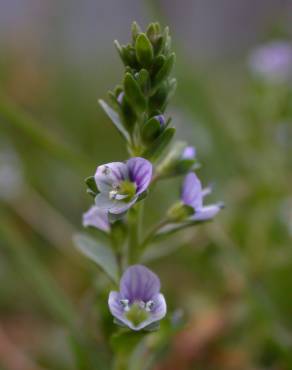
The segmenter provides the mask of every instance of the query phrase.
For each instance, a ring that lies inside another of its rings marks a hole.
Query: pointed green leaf
[[[100,268],[104,270],[107,275],[115,282],[117,283],[119,277],[117,260],[113,252],[110,247],[101,244],[91,237],[87,235],[83,234],[78,234],[74,236],[74,242],[78,250],[82,253],[87,257],[96,263]]]
[[[155,75],[153,83],[153,87],[154,89],[158,87],[170,74],[174,65],[175,61],[175,55],[173,52],[166,60],[165,62],[156,75]]]
[[[90,176],[85,179],[85,182],[89,189],[90,190],[94,193],[97,194],[99,191],[96,184],[94,176]]]
[[[147,144],[151,143],[154,140],[158,137],[161,131],[161,126],[158,120],[159,119],[157,119],[153,117],[143,125],[141,132],[141,136],[144,143]]]
[[[118,113],[111,108],[106,102],[100,99],[99,102],[100,105],[105,112],[111,120],[120,134],[128,141],[130,141],[130,138],[128,133],[124,127],[119,117]]]
[[[146,108],[146,101],[144,96],[137,82],[131,74],[127,72],[125,76],[124,83],[124,90],[127,98],[133,109],[139,113],[145,110]]]
[[[139,63],[144,67],[150,67],[153,60],[153,48],[151,43],[146,34],[142,33],[137,36],[135,45],[137,58]]]
[[[164,130],[164,131],[153,143],[145,152],[143,156],[154,161],[158,158],[170,142],[172,139],[175,133],[175,128],[168,128]]]
[[[139,25],[135,20],[132,24],[131,30],[133,42],[135,43],[137,37],[142,31]]]

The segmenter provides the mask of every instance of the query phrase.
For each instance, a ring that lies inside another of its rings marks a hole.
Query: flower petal
[[[183,185],[182,192],[182,196],[181,196],[183,203],[190,206],[194,208],[194,209],[203,207],[202,206],[202,198],[203,200],[202,192],[202,188],[201,183],[197,176],[192,172],[185,177],[185,179]]]
[[[96,206],[92,206],[88,211],[83,214],[83,226],[85,227],[92,226],[97,228],[103,231],[108,232],[110,229],[110,225],[108,219],[107,213],[105,210],[101,209]]]
[[[98,165],[95,175],[95,181],[98,188],[100,192],[109,192],[113,186],[118,185],[120,182],[128,179],[128,170],[126,164],[121,162],[114,162],[99,166]]]
[[[166,315],[167,311],[167,307],[166,302],[164,297],[162,293],[155,295],[157,296],[152,299],[154,302],[154,307],[148,319],[140,323],[139,325],[135,326],[130,322],[130,326],[129,324],[127,325],[133,330],[138,331],[146,327],[155,322],[159,321]]]
[[[158,294],[160,289],[160,281],[157,275],[144,266],[140,265],[133,265],[128,268],[123,275],[121,279],[120,286],[120,290],[122,297],[127,299],[131,302],[137,300],[141,300],[145,302],[151,300],[154,296]]]
[[[120,305],[120,301],[122,298],[119,292],[113,291],[111,291],[109,295],[108,303],[111,314],[118,319],[122,321],[124,313],[124,310],[121,304]]]
[[[152,176],[152,164],[147,160],[143,158],[138,157],[134,157],[127,161],[127,166],[129,170],[129,176],[131,181],[136,183],[137,187],[137,192],[136,190],[137,195],[138,195],[145,191],[148,187],[150,183]]]
[[[113,207],[113,206],[116,201],[112,199],[110,199],[108,194],[103,193],[99,193],[95,198],[95,205],[99,208],[103,210],[108,210]]]
[[[194,216],[192,216],[192,220],[199,221],[203,221],[211,219],[222,209],[222,204],[218,203],[218,204],[211,205],[203,207],[196,212]]]
[[[111,207],[110,209],[109,207],[109,212],[113,214],[120,214],[125,212],[136,202],[137,198],[137,196],[135,196],[130,202],[126,202],[117,200],[114,201]]]

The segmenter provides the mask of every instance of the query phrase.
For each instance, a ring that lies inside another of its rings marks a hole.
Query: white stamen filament
[[[129,304],[129,300],[127,299],[122,299],[121,298],[120,303],[123,307],[124,311],[129,311],[130,309]]]

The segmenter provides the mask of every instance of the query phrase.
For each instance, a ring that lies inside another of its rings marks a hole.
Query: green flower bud
[[[176,203],[168,210],[167,215],[169,221],[174,222],[179,222],[184,220],[194,214],[194,210],[193,207],[186,205],[179,201],[179,202]]]

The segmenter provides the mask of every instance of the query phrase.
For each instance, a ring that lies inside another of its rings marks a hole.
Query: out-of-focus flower
[[[86,227],[91,226],[99,229],[105,232],[109,232],[110,230],[110,224],[108,218],[107,212],[105,210],[101,209],[96,206],[92,206],[88,211],[83,214],[83,226]]]
[[[249,58],[249,64],[251,71],[254,75],[258,76],[272,82],[284,82],[292,77],[292,44],[288,42],[282,41],[274,41],[261,46],[260,46],[254,50],[251,54]]]
[[[161,177],[165,177],[178,175],[185,174],[194,169],[196,165],[198,165],[196,158],[196,151],[195,147],[191,146],[187,146],[187,144],[183,142],[176,142],[173,146],[169,152],[157,167],[156,174]]]
[[[195,159],[196,155],[196,151],[195,147],[191,146],[187,146],[183,151],[182,155],[182,159]]]
[[[138,157],[133,157],[125,163],[119,162],[115,162],[100,166],[98,166],[95,176],[95,180],[97,187],[100,192],[95,199],[96,206],[113,214],[121,214],[127,211],[137,200],[140,195],[148,189],[152,176],[152,164],[146,159]]]
[[[210,187],[203,189],[200,181],[194,172],[190,172],[185,178],[182,189],[181,200],[184,204],[193,208],[195,213],[190,218],[191,220],[198,221],[203,221],[211,219],[218,213],[223,206],[222,203],[219,203],[206,206],[203,206],[203,198],[207,195],[211,193],[211,189]]]
[[[167,309],[164,297],[160,292],[160,281],[157,275],[144,266],[140,265],[133,265],[128,268],[123,275],[120,282],[120,291],[118,292],[114,291],[110,292],[108,302],[111,313],[116,318],[118,322],[125,325],[131,329],[137,331],[147,327],[161,320],[166,315]]]

